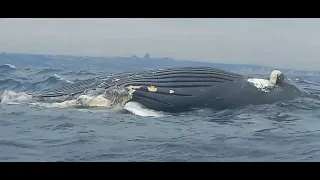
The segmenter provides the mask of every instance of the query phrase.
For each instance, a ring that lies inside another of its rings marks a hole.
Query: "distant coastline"
[[[123,57],[119,56],[113,57],[86,56],[66,55],[41,54],[15,53],[0,52],[0,60],[1,64],[5,59],[5,63],[8,63],[17,61],[22,64],[22,60],[24,64],[38,62],[37,60],[41,59],[48,60],[58,59],[63,60],[86,60],[90,59],[91,60],[106,61],[110,62],[112,61],[121,63],[138,64],[136,65],[143,64],[147,64],[151,63],[155,66],[160,65],[171,65],[178,66],[176,65],[185,66],[207,66],[220,68],[228,70],[242,69],[257,70],[265,69],[266,70],[278,69],[287,72],[297,72],[301,73],[306,72],[318,72],[320,71],[305,70],[278,68],[274,67],[257,65],[247,64],[237,64],[218,62],[207,62],[192,60],[181,60],[175,59],[168,57],[153,57],[147,53],[144,57],[140,57],[133,55],[130,57]]]

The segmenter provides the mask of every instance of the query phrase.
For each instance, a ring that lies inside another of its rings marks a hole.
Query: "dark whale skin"
[[[290,84],[286,84],[281,87],[276,88],[268,92],[264,92],[258,89],[246,81],[246,77],[234,82],[226,82],[216,86],[204,87],[196,87],[174,88],[175,93],[171,94],[162,92],[168,92],[170,88],[164,88],[158,87],[158,92],[149,92],[146,85],[133,93],[132,101],[140,103],[146,107],[154,110],[174,113],[204,108],[209,108],[215,110],[219,110],[236,108],[248,105],[271,104],[280,101],[291,100],[301,95],[300,90]],[[175,95],[176,93],[180,95]]]

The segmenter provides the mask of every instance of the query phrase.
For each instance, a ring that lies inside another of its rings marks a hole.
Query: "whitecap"
[[[3,104],[19,104],[24,102],[28,102],[32,100],[32,95],[29,95],[23,92],[16,92],[8,90],[6,90],[2,93],[1,97],[1,101],[0,103]]]
[[[7,66],[12,69],[16,69],[17,68],[13,65],[9,64],[3,64],[3,66]]]

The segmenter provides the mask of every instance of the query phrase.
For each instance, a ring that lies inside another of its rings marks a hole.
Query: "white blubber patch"
[[[82,95],[77,98],[78,99],[68,100],[63,102],[47,103],[33,103],[35,104],[47,107],[63,108],[72,107],[77,107],[81,106],[86,107],[103,107],[110,108],[111,105],[110,100],[109,100],[105,98],[101,95],[96,96]]]
[[[269,80],[256,78],[250,78],[246,81],[250,83],[260,90],[264,92],[269,92],[270,89],[274,87],[274,86]]]
[[[61,102],[49,103],[42,103],[38,102],[36,103],[32,103],[30,104],[35,105],[51,108],[64,108],[71,107],[75,105],[76,100],[70,100]]]
[[[79,104],[92,107],[110,107],[111,105],[111,104],[110,100],[109,100],[105,98],[101,95],[99,95],[95,97],[90,96],[86,95],[82,95],[78,97],[76,101],[76,104]]]
[[[34,105],[38,105],[48,107],[55,107],[62,108],[74,106],[78,106],[99,107],[109,107],[111,106],[111,102],[106,97],[105,99],[102,95],[94,96],[82,95],[75,99],[61,102],[46,103],[38,102],[31,102],[37,100],[35,99],[34,99],[32,95],[27,94],[23,92],[16,92],[8,90],[7,90],[2,93],[0,103],[3,104],[14,104],[29,103]]]

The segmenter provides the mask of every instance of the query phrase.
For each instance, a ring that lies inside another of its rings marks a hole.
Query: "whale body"
[[[207,67],[182,67],[178,68],[170,68],[126,73],[97,77],[82,81],[77,82],[73,84],[59,88],[50,92],[46,92],[34,95],[38,97],[72,96],[83,93],[88,90],[102,89],[107,90],[115,87],[120,88],[128,89],[131,97],[128,101],[137,102],[150,109],[167,112],[179,112],[202,108],[209,108],[219,110],[229,108],[234,108],[251,104],[251,105],[266,104],[273,103],[278,101],[289,100],[301,95],[301,91],[291,84],[286,82],[266,90],[263,90],[254,83],[252,78],[215,68]]]

